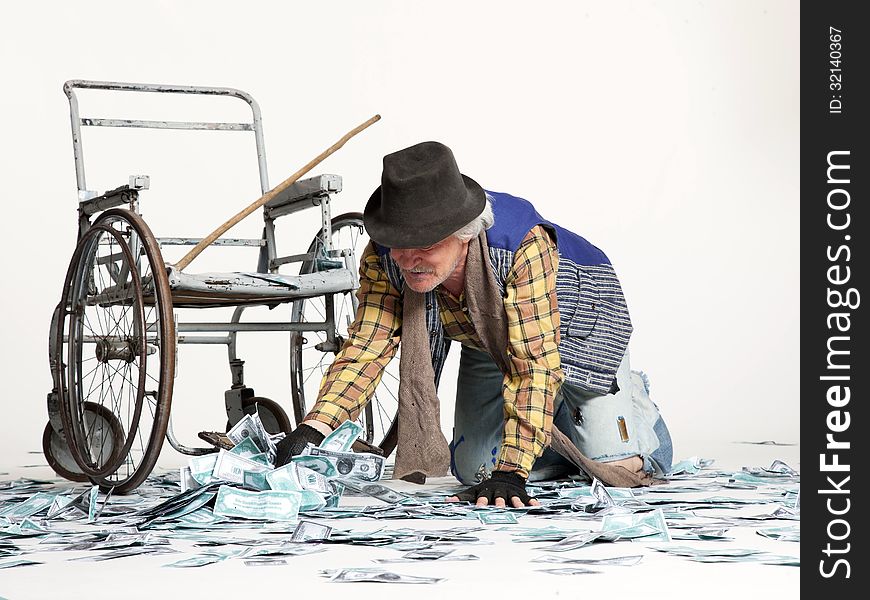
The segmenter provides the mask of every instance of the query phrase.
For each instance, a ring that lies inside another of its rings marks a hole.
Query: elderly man
[[[364,222],[372,241],[360,261],[359,309],[347,340],[323,380],[317,402],[299,427],[279,443],[278,463],[282,465],[311,442],[317,444],[345,419],[355,419],[376,388],[385,367],[395,355],[401,342],[398,440],[395,476],[415,481],[450,471],[470,488],[452,499],[499,506],[537,504],[526,492],[525,482],[567,475],[575,468],[548,446],[554,425],[587,457],[637,473],[663,475],[671,469],[671,438],[656,406],[650,401],[645,376],[630,370],[627,348],[632,327],[619,281],[605,254],[581,237],[542,218],[528,201],[503,193],[489,192],[460,172],[450,148],[436,142],[424,142],[383,157],[382,183],[366,204]],[[461,343],[453,440],[449,448],[440,430],[436,389],[450,340]]]

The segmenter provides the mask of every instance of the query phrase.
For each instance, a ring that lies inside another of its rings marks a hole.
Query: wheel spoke
[[[94,385],[97,381],[97,377],[95,375],[91,380],[91,384],[86,395],[83,397],[83,401],[87,401],[90,398],[91,394],[94,390]],[[82,378],[83,380],[87,377],[95,373],[101,366],[103,364],[98,362],[96,366],[84,376]]]

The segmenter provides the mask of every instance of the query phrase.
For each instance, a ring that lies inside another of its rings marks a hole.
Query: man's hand
[[[300,454],[306,447],[309,442],[318,445],[324,440],[325,436],[313,427],[303,423],[277,443],[277,450],[275,464],[275,468],[283,466],[289,462],[292,457]]]
[[[506,507],[506,501],[510,501],[510,506],[518,508],[526,505],[533,506],[539,506],[540,502],[528,495],[525,489],[526,480],[515,472],[493,471],[492,476],[488,479],[454,496],[446,498],[446,502],[475,502],[477,506],[493,505],[497,507]]]

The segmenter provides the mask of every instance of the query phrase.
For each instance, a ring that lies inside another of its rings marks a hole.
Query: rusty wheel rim
[[[136,214],[124,209],[113,209],[103,213],[85,234],[77,247],[65,283],[63,300],[65,311],[55,342],[61,356],[67,356],[67,365],[57,365],[65,385],[59,390],[61,415],[74,455],[86,464],[80,466],[94,483],[121,494],[134,489],[146,479],[155,465],[162,446],[168,424],[175,364],[175,330],[168,279],[157,243],[144,221]],[[96,465],[88,453],[88,432],[84,429],[82,408],[86,402],[92,402],[110,411],[121,425],[123,443],[117,458]],[[123,325],[118,327],[121,320],[104,314],[86,319],[78,314],[83,309],[109,312],[114,306],[125,306]],[[122,295],[120,279],[112,280],[120,273],[130,288]],[[84,301],[76,301],[77,295],[86,297]],[[107,289],[117,295],[108,296]]]

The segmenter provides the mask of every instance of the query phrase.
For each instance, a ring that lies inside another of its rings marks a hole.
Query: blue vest
[[[611,391],[617,370],[627,348],[632,329],[627,306],[618,278],[606,255],[599,249],[580,236],[544,219],[528,201],[507,194],[487,191],[493,207],[494,225],[486,231],[492,267],[502,294],[507,276],[512,267],[514,254],[529,231],[537,225],[543,225],[555,238],[559,254],[559,265],[556,280],[556,289],[560,319],[560,356],[566,382],[596,393],[605,394]],[[437,296],[434,291],[427,294],[427,324],[430,335],[430,346],[437,383],[447,355],[450,340],[446,338],[439,316]],[[375,245],[382,264],[394,288],[404,290],[404,280],[398,267],[389,255],[389,249]]]

